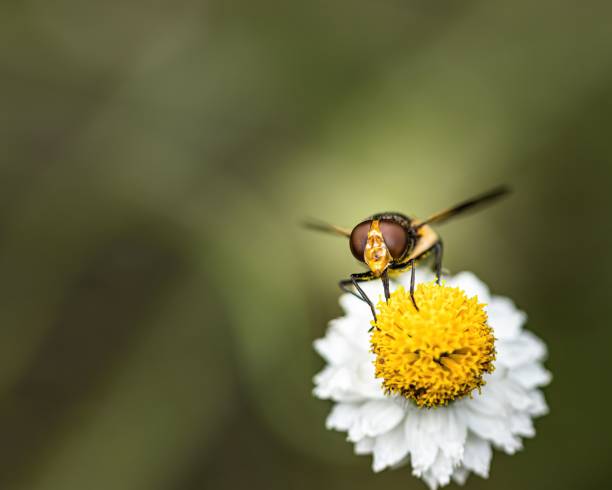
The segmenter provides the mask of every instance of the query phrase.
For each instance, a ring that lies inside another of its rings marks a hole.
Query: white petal
[[[518,384],[509,378],[506,378],[490,385],[489,396],[494,396],[503,401],[504,405],[509,409],[521,411],[527,410],[531,402],[528,391]]]
[[[541,340],[529,331],[522,331],[518,338],[510,340],[505,340],[499,339],[496,343],[497,358],[496,362],[508,368],[515,368],[525,364],[543,360],[546,356],[547,351],[546,346]]]
[[[401,406],[391,399],[386,399],[369,401],[360,407],[358,418],[349,431],[349,440],[356,441],[365,436],[371,437],[375,437],[384,433],[394,428],[404,417],[405,413]]]
[[[450,478],[453,472],[454,467],[453,463],[450,458],[446,457],[443,453],[439,452],[433,464],[428,471],[428,472],[437,482],[440,486],[444,486],[450,483]]]
[[[537,390],[531,390],[528,394],[530,400],[530,404],[527,410],[531,416],[536,417],[546,415],[549,411],[548,406],[545,400],[544,396],[541,391]]]
[[[508,377],[518,383],[523,387],[527,389],[530,389],[549,384],[552,379],[551,373],[544,368],[540,363],[531,363],[519,367],[512,370],[508,373]]]
[[[375,378],[373,372],[373,367],[370,361],[367,360],[340,366],[328,366],[318,373],[314,378],[315,387],[313,391],[314,395],[322,399],[331,399],[340,402],[349,402],[366,401],[372,399],[384,399],[385,396],[381,386],[381,381]]]
[[[463,461],[463,466],[484,478],[488,478],[490,464],[492,456],[492,450],[490,445],[487,441],[472,434],[467,437]]]
[[[435,490],[439,487],[437,479],[429,472],[427,472],[422,475],[416,475],[415,473],[415,476],[421,476],[424,482],[426,483],[430,490]]]
[[[461,466],[457,468],[456,467],[453,473],[452,478],[458,485],[464,485],[470,473],[467,469],[462,466]]]
[[[349,369],[342,367],[337,367],[327,366],[314,377],[315,388],[313,392],[318,398],[325,399],[334,399],[340,401],[358,401],[357,397],[351,397],[351,384],[352,374]]]
[[[371,454],[374,449],[376,439],[369,437],[364,437],[356,442],[354,448],[355,454],[360,455]]]
[[[353,392],[360,395],[365,399],[385,399],[387,398],[382,387],[382,380],[375,377],[374,365],[371,359],[369,357],[356,363],[352,366],[353,378]]]
[[[446,285],[453,287],[458,287],[464,291],[469,298],[477,296],[480,303],[488,304],[490,301],[490,293],[488,287],[472,273],[467,271],[456,274],[455,276],[448,279]]]
[[[434,463],[438,452],[438,446],[432,436],[437,430],[436,419],[432,417],[428,417],[430,411],[422,409],[408,414],[405,424],[406,438],[408,443],[411,456],[411,462],[413,469],[413,474],[420,476]]]
[[[531,417],[527,413],[519,412],[514,412],[510,418],[510,427],[513,433],[523,437],[531,437],[535,436],[535,431]]]
[[[509,418],[505,417],[488,416],[467,409],[466,414],[466,418],[469,429],[476,435],[483,439],[493,442],[497,446],[504,449],[507,453],[512,454],[522,448],[522,443],[511,431]]]
[[[510,340],[518,337],[525,322],[527,317],[525,313],[517,309],[512,301],[508,298],[500,296],[493,296],[486,308],[489,320],[489,325],[493,328],[496,339],[505,339]]]
[[[493,416],[504,416],[506,411],[505,398],[498,398],[493,392],[492,387],[495,383],[493,380],[489,379],[486,385],[482,387],[480,393],[477,391],[473,392],[472,397],[455,403],[459,408],[464,407],[482,414]]]
[[[360,351],[353,348],[340,332],[336,331],[330,329],[330,330],[325,337],[315,340],[313,344],[316,351],[329,365],[337,365],[349,362],[355,355],[360,353]]]
[[[326,420],[326,428],[341,431],[348,431],[355,422],[359,414],[359,409],[361,405],[356,403],[336,403],[332,409]]]
[[[377,472],[389,467],[399,464],[407,456],[409,449],[408,442],[406,438],[403,424],[399,424],[394,429],[379,436],[376,439],[373,451],[374,456],[373,461],[373,471]]]
[[[423,473],[422,478],[431,489],[435,489],[439,486],[444,486],[450,483],[450,478],[453,472],[453,465],[449,458],[448,458],[441,453],[439,453],[431,467],[427,471]]]
[[[457,464],[463,456],[464,446],[467,435],[467,425],[460,415],[460,411],[452,406],[437,409],[436,411],[441,415],[441,427],[438,436],[438,444],[443,454],[450,459],[453,465]]]
[[[369,330],[371,327],[370,318],[342,317],[333,320],[329,322],[329,326],[325,338],[333,334],[337,336],[337,340],[346,343],[348,348],[358,354],[369,352],[369,343],[370,335]],[[334,362],[338,362],[338,359],[334,359]]]

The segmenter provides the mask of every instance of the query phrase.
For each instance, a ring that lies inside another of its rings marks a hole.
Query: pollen
[[[379,311],[371,338],[372,350],[376,356],[375,363],[376,378],[382,378],[385,391],[389,394],[400,395],[415,402],[418,407],[435,407],[445,405],[454,400],[467,396],[484,385],[483,375],[494,370],[495,351],[493,331],[488,325],[484,304],[480,304],[477,297],[468,298],[461,289],[425,282],[417,287],[414,294],[419,310],[414,307],[409,292],[401,287],[392,293],[388,302],[380,302],[378,306]]]

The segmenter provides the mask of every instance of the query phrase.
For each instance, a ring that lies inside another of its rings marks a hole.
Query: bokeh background
[[[609,2],[397,0],[386,1],[112,0],[4,0],[0,7],[0,489],[9,490],[372,489],[425,489],[406,469],[372,475],[369,457],[356,457],[343,435],[323,429],[330,404],[311,398],[312,377],[323,365],[310,346],[323,333],[328,320],[340,314],[336,281],[357,269],[342,239],[312,234],[296,225],[303,216],[316,216],[348,227],[374,211],[394,209],[421,216],[500,183],[511,184],[514,196],[486,210],[443,226],[448,270],[473,270],[498,293],[508,295],[529,313],[529,327],[548,342],[554,381],[545,391],[552,413],[536,422],[538,436],[513,458],[495,453],[490,479],[469,478],[472,489],[596,489],[609,484],[612,441],[610,378],[612,242],[612,6]]]

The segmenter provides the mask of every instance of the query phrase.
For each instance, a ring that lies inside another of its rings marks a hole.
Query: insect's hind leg
[[[339,287],[345,292],[349,293],[368,304],[372,312],[375,322],[377,319],[376,313],[374,305],[359,285],[359,282],[364,282],[375,278],[370,272],[364,272],[366,273],[351,274],[350,279],[342,280],[339,283]],[[356,292],[351,289],[351,285],[358,291]]]
[[[436,276],[436,284],[440,284],[442,269],[443,248],[443,244],[440,239],[433,247],[434,257],[434,268]]]

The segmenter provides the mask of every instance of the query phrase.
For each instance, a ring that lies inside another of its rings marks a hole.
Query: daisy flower
[[[470,272],[463,272],[448,278],[442,286],[435,285],[432,273],[418,269],[415,296],[420,311],[415,310],[407,292],[406,273],[391,285],[393,290],[388,304],[381,300],[378,306],[378,319],[374,329],[370,309],[366,304],[349,294],[341,295],[340,302],[345,315],[330,322],[326,335],[314,342],[314,347],[328,365],[314,377],[314,394],[319,398],[332,400],[334,404],[326,422],[326,428],[346,432],[357,454],[371,454],[373,472],[410,464],[413,475],[422,478],[432,490],[454,481],[463,485],[471,471],[484,478],[488,477],[493,447],[510,454],[522,449],[522,438],[535,436],[532,418],[547,414],[548,409],[542,393],[538,388],[549,384],[552,375],[541,365],[546,356],[546,345],[523,327],[527,317],[510,299],[490,294],[486,285]],[[369,298],[381,298],[383,293],[379,280],[361,284]]]

